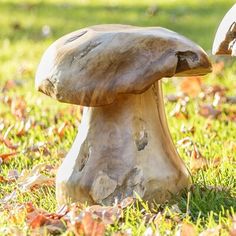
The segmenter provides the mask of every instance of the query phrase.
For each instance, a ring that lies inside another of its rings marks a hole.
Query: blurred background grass
[[[14,0],[1,0],[0,5],[0,36],[1,48],[0,61],[2,62],[19,60],[40,58],[41,53],[50,42],[63,35],[74,30],[90,25],[110,23],[116,23],[146,26],[162,26],[176,31],[188,37],[198,43],[206,50],[210,50],[213,40],[215,32],[220,21],[228,9],[233,5],[234,1],[228,0],[175,0],[167,1],[141,0],[137,1],[127,0],[70,0],[66,1],[58,0],[30,0],[26,1]],[[42,31],[47,29],[51,32],[45,38]],[[14,55],[12,55],[10,48],[14,50]]]

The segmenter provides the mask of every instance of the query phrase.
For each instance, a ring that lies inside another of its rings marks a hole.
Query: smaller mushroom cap
[[[126,93],[133,94],[143,93],[146,90],[156,81],[164,77],[199,75],[203,75],[211,71],[211,65],[205,52],[196,44],[184,37],[172,31],[158,27],[139,27],[123,25],[98,25],[73,32],[61,38],[52,44],[45,52],[38,67],[36,75],[36,86],[38,90],[62,102],[71,103],[86,106],[100,106],[110,104],[115,100],[118,95]]]
[[[236,3],[227,13],[224,17],[220,24],[216,33],[213,45],[212,52],[215,55],[227,55],[236,56]]]

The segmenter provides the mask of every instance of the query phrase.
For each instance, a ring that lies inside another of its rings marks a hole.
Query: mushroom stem
[[[79,201],[91,203],[95,203],[111,204],[116,199],[120,200],[128,196],[132,196],[136,193],[145,200],[155,200],[161,203],[171,196],[171,193],[175,193],[187,186],[189,182],[187,169],[178,154],[175,148],[170,135],[165,115],[161,85],[160,81],[151,87],[142,94],[124,94],[119,96],[114,103],[105,106],[85,108],[79,131],[72,147],[58,171],[56,183],[57,190],[56,191],[58,203],[63,204],[69,201]]]

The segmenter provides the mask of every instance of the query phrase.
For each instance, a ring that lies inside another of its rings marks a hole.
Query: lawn
[[[236,177],[236,62],[235,58],[211,57],[211,47],[218,24],[224,15],[234,2],[229,0],[189,0],[156,1],[146,0],[135,1],[129,0],[65,0],[0,0],[0,7],[0,153],[0,235],[24,235],[34,233],[40,228],[30,223],[32,216],[28,211],[35,212],[42,208],[51,213],[57,210],[54,181],[55,173],[63,158],[71,146],[77,132],[77,128],[81,118],[81,108],[74,106],[60,103],[37,92],[34,87],[34,76],[37,65],[44,50],[55,40],[61,36],[74,30],[90,25],[109,23],[118,23],[145,26],[163,26],[181,33],[201,45],[210,55],[213,65],[213,73],[203,77],[189,79],[183,78],[165,79],[163,83],[167,118],[172,136],[179,153],[191,172],[192,187],[163,204],[148,204],[139,199],[133,202],[119,213],[114,222],[106,225],[106,235],[159,235],[196,235],[202,232],[202,235],[236,235]],[[71,225],[65,234],[70,235],[74,229]],[[32,176],[36,176],[38,183],[31,184]],[[86,206],[78,206],[78,213]],[[50,234],[45,230],[39,234]],[[38,167],[38,171],[33,169],[34,167]]]

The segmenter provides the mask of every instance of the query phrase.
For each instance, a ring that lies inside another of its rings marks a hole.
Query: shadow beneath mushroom
[[[178,203],[179,208],[183,212],[188,212],[189,216],[191,217],[193,221],[197,221],[199,217],[204,219],[208,218],[211,213],[214,212],[213,217],[216,222],[220,221],[219,220],[219,215],[223,216],[228,214],[233,216],[233,213],[236,209],[236,199],[233,195],[231,190],[223,187],[215,186],[204,186],[200,184],[193,184],[189,191],[184,190],[180,195],[176,197],[176,196],[172,198],[173,203]]]

